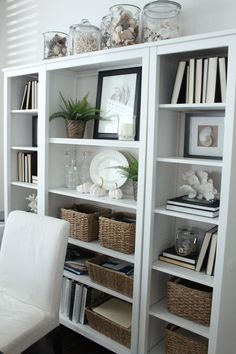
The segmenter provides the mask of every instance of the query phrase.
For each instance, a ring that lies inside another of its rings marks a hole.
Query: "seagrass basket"
[[[89,275],[92,281],[106,287],[116,291],[122,294],[132,298],[133,294],[133,278],[124,274],[124,273],[103,267],[102,264],[104,264],[108,258],[107,256],[100,255],[86,261],[87,266]]]
[[[93,307],[100,305],[103,301],[86,308],[86,315],[89,325],[95,330],[99,332],[125,346],[129,348],[130,348],[131,342],[131,328],[126,328],[112,321],[93,311]]]
[[[209,326],[210,322],[211,313],[212,295],[212,289],[209,287],[189,281],[184,279],[179,278],[175,279],[176,278],[168,280],[167,291],[167,296],[168,310],[174,314],[196,322],[205,325]]]
[[[180,332],[178,334],[179,327],[170,324],[166,327],[165,334],[165,338],[166,354],[207,354],[208,350],[208,343],[207,339],[197,335],[193,335],[188,331],[184,331],[184,334]]]
[[[134,253],[135,247],[136,218],[135,214],[120,212],[113,213],[108,217],[99,217],[99,241],[102,246],[117,251],[127,254]]]
[[[86,123],[85,121],[73,120],[66,120],[66,129],[67,137],[70,138],[74,138],[78,139],[79,138],[83,138],[85,130]]]
[[[109,215],[111,212],[111,210],[107,208],[102,208],[94,205],[84,204],[79,205],[74,205],[70,208],[60,208],[60,217],[70,223],[70,237],[78,239],[84,241],[88,242],[94,240],[98,238],[99,222],[99,216],[104,215]]]

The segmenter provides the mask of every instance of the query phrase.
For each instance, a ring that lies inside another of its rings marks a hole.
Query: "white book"
[[[34,109],[35,107],[35,101],[34,103],[35,97],[35,81],[32,81],[31,84],[31,109]]]
[[[29,85],[25,84],[23,93],[22,100],[20,108],[21,110],[24,109],[25,109],[26,102],[26,98],[28,86]]]
[[[205,58],[204,61],[203,68],[203,72],[202,89],[202,101],[200,102],[205,103],[206,103],[206,96],[207,88],[208,72],[208,65],[209,61],[208,58]]]
[[[218,58],[216,57],[211,57],[209,58],[208,73],[207,88],[206,99],[206,103],[214,103],[215,101],[216,86],[217,70],[217,64]]]
[[[64,312],[67,317],[69,317],[70,303],[71,296],[72,280],[67,278],[66,277],[65,292],[65,305]]]
[[[85,322],[85,312],[87,296],[88,290],[87,286],[83,285],[82,296],[80,309],[79,322],[82,324],[86,323]]]
[[[202,267],[203,262],[207,252],[207,250],[209,246],[212,235],[217,231],[218,227],[216,226],[206,232],[202,243],[198,258],[196,266],[195,271],[200,272],[200,271]]]
[[[224,57],[220,57],[219,60],[219,67],[220,85],[221,97],[221,101],[224,102],[226,101],[226,88],[227,84],[226,77],[226,58]]]
[[[27,85],[27,90],[26,101],[26,105],[25,109],[30,109],[31,104],[30,100],[31,88],[31,81],[29,81]]]
[[[75,293],[73,309],[72,318],[72,322],[77,323],[79,322],[80,311],[81,305],[82,295],[83,289],[83,285],[78,283],[76,284]]]
[[[213,273],[214,262],[216,254],[217,241],[217,237],[218,233],[216,232],[212,235],[211,240],[209,253],[207,266],[206,273],[208,275],[212,275]]]
[[[194,102],[194,95],[195,77],[195,58],[191,58],[189,62],[189,90],[188,103],[191,104]]]
[[[24,182],[28,182],[28,161],[27,154],[24,154]]]
[[[189,65],[187,65],[186,74],[186,92],[185,103],[188,103],[189,91]]]
[[[201,103],[201,99],[202,83],[202,69],[203,59],[201,58],[196,60],[196,69],[195,86],[195,103]]]
[[[178,66],[175,81],[174,87],[171,100],[171,104],[176,104],[178,101],[178,99],[182,83],[184,75],[184,73],[186,65],[186,61],[180,61],[178,64]]]
[[[62,282],[61,292],[60,305],[60,313],[62,313],[62,315],[65,311],[65,291],[66,283],[66,279],[67,278],[63,277]]]

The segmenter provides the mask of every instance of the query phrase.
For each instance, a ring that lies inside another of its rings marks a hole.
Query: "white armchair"
[[[38,215],[21,211],[13,211],[9,216],[6,222],[0,253],[0,352],[7,354],[19,354],[59,325],[59,312],[60,292],[64,262],[69,232],[69,223],[59,219]]]

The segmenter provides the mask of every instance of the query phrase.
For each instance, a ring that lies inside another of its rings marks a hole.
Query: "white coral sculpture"
[[[200,200],[203,199],[208,200],[206,201],[214,200],[217,193],[217,191],[213,184],[213,179],[209,178],[208,179],[208,174],[207,172],[200,169],[196,172],[191,170],[183,174],[183,180],[188,183],[183,185],[180,188],[181,191],[191,199],[195,198]]]
[[[29,202],[28,206],[32,212],[37,213],[37,195],[33,194],[31,196],[30,194],[27,198],[26,196],[26,200],[29,200]]]

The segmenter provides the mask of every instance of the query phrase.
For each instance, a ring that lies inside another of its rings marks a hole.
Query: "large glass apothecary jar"
[[[53,31],[49,31],[44,33],[43,32],[44,40],[44,59],[47,59],[61,57],[68,55],[68,34],[67,34],[63,32]]]
[[[142,42],[149,42],[166,39],[173,38],[180,36],[179,14],[181,9],[181,5],[177,2],[166,0],[159,0],[147,4],[144,6],[142,16]]]
[[[136,44],[140,42],[140,15],[141,9],[135,5],[121,4],[119,5],[115,5],[110,8],[111,16],[112,16],[111,23],[111,47],[118,47]]]
[[[101,42],[101,32],[99,28],[95,26],[90,24],[90,23],[87,19],[83,19],[80,24],[77,24],[70,26],[70,36],[71,54],[77,54],[95,51],[100,50]]]

